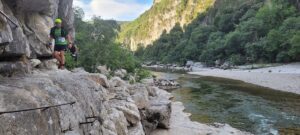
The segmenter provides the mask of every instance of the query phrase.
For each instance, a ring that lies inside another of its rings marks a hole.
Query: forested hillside
[[[152,46],[143,47],[139,47],[136,53],[137,56],[146,61],[160,61],[166,63],[183,63],[188,60],[204,62],[208,65],[213,66],[217,60],[223,62],[231,62],[232,64],[239,65],[247,63],[270,62],[287,62],[300,61],[300,26],[299,5],[299,1],[295,0],[218,0],[212,8],[201,14],[189,25],[183,28],[178,24],[172,29],[170,33],[164,32],[159,39],[154,42]]]
[[[162,33],[164,29],[170,31],[174,27],[177,21],[182,26],[189,23],[196,18],[198,14],[203,12],[212,6],[215,0],[155,0],[153,6],[149,10],[144,13],[138,18],[132,22],[127,23],[122,26],[121,31],[119,35],[119,41],[121,42],[131,49],[135,51],[138,45],[145,46],[152,43],[155,40],[159,38]]]
[[[92,72],[96,71],[97,66],[104,65],[113,70],[119,69],[123,68],[130,72],[134,72],[134,71],[139,65],[131,52],[127,48],[123,48],[120,44],[115,42],[116,37],[120,27],[117,21],[111,20],[104,20],[99,17],[94,17],[91,21],[87,22],[83,21],[84,13],[82,9],[76,7],[75,12],[75,22],[74,22],[76,30],[76,41],[79,48],[79,61],[77,65],[72,61],[74,60],[69,60],[67,63],[68,68],[72,68],[76,66],[80,66],[84,67],[86,71]]]

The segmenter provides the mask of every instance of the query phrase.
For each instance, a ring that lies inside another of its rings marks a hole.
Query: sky
[[[85,19],[88,20],[94,16],[101,16],[101,18],[106,19],[112,19],[120,21],[131,21],[135,19],[144,12],[150,8],[153,3],[153,0],[74,0],[73,5],[75,7],[80,7],[84,10],[85,14]]]

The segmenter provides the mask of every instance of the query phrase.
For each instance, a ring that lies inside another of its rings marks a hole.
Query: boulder
[[[128,124],[125,116],[123,112],[118,110],[114,108],[112,110],[111,108],[111,113],[109,115],[110,119],[113,123],[112,130],[114,130],[115,133],[117,133],[117,135],[127,135],[128,133],[127,125],[128,126],[130,125]]]
[[[105,75],[109,75],[109,71],[110,72],[107,67],[106,65],[104,66],[98,66],[97,68],[98,72]]]
[[[138,110],[131,110],[131,109],[124,106],[121,106],[117,107],[117,109],[123,112],[126,118],[129,123],[135,125],[139,123],[140,121],[140,116]],[[130,106],[133,107],[134,107],[134,105]]]
[[[148,86],[146,87],[149,94],[149,96],[156,97],[157,96],[157,92],[159,88],[151,86]]]
[[[135,93],[135,94],[132,95],[132,99],[136,102],[135,103],[139,109],[143,109],[149,107],[149,94],[146,88],[145,87],[141,87],[141,89],[137,89]]]
[[[232,66],[229,62],[225,62],[219,67],[222,69],[226,70],[231,68]]]
[[[116,87],[125,86],[128,84],[119,77],[113,77],[110,81],[110,86],[112,87]]]
[[[153,99],[158,101],[165,100],[171,100],[173,97],[174,96],[170,93],[164,90],[160,89],[155,89],[155,90],[157,94],[157,96],[151,99]]]
[[[145,133],[146,135],[150,135],[152,131],[159,128],[166,129],[170,128],[171,109],[171,102],[157,101],[151,104],[149,108],[142,110],[141,111],[142,123],[144,127]]]
[[[158,80],[154,80],[155,87],[156,86],[160,88],[160,89],[169,90],[175,89],[180,87],[179,83],[174,80],[160,79]]]
[[[216,60],[215,63],[216,68],[217,67],[221,66],[221,60]]]
[[[43,63],[41,63],[41,67],[46,69],[53,70],[57,70],[58,69],[57,62],[59,62],[55,59],[47,59],[49,60],[44,60],[40,61]]]
[[[35,67],[34,68],[42,64],[42,62],[38,59],[31,59],[30,61],[31,67]]]
[[[129,79],[129,83],[132,84],[136,83],[136,78],[134,76],[130,75],[129,74],[129,78],[127,79]]]
[[[124,69],[118,69],[120,70],[116,70],[114,73],[114,75],[118,77],[123,78],[127,75],[127,71]]]
[[[205,67],[203,63],[199,62],[195,62],[193,66],[194,67],[200,68],[204,68]]]
[[[186,63],[186,67],[190,67],[193,66],[194,62],[192,61],[187,61]]]
[[[150,107],[148,109],[148,113],[151,114],[147,116],[152,116],[149,118],[157,120],[158,122],[158,126],[159,128],[163,128],[168,129],[170,125],[171,109],[171,102],[169,101],[165,102],[162,102],[152,103]]]
[[[129,97],[130,97],[129,91],[126,86],[123,86],[119,87],[111,87],[109,90],[110,92],[115,94],[114,98],[127,100],[128,98]]]
[[[141,82],[142,83],[146,85],[154,85],[154,79],[152,78],[144,78],[146,79],[142,79]]]
[[[120,111],[123,112],[124,115],[129,123],[133,125],[137,125],[140,121],[141,119],[138,108],[137,107],[133,102],[124,102],[124,100],[120,100],[116,99],[117,100],[110,100],[109,103],[112,108],[115,108]]]
[[[110,84],[106,76],[101,74],[91,74],[89,77],[89,78],[102,86],[106,88],[109,88],[110,86]]]

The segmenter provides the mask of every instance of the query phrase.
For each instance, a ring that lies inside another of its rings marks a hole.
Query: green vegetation
[[[123,24],[121,27],[121,31],[118,38],[119,42],[122,42],[126,44],[126,40],[130,38],[132,38],[138,41],[144,40],[151,37],[152,36],[150,31],[154,29],[154,25],[155,25],[154,21],[158,22],[160,26],[167,26],[170,20],[164,18],[163,19],[164,15],[170,14],[172,10],[176,10],[176,16],[175,20],[179,21],[184,20],[187,22],[190,22],[197,17],[198,13],[204,11],[208,8],[213,4],[215,0],[181,0],[180,4],[174,6],[174,0],[160,0],[162,1],[152,6],[152,8],[147,11],[143,14],[137,19],[132,22]],[[181,18],[184,17],[186,18]]]
[[[144,48],[141,45],[136,52],[135,55],[146,61],[160,61],[166,63],[175,63],[184,64],[187,60],[191,60],[204,62],[208,65],[213,66],[216,60],[223,62],[227,61],[233,64],[238,65],[249,63],[289,62],[300,61],[300,20],[299,11],[295,6],[295,0],[236,0],[219,0],[215,6],[204,13],[199,15],[193,22],[182,29],[178,23],[169,34],[163,33],[160,38],[151,45]]]
[[[78,66],[84,67],[84,69],[90,72],[96,72],[96,67],[100,65],[105,65],[112,70],[121,69],[125,69],[129,72],[134,72],[136,68],[140,67],[140,65],[134,56],[132,52],[127,49],[123,47],[118,43],[115,42],[116,37],[118,32],[120,28],[117,22],[113,20],[103,20],[99,17],[95,17],[89,22],[83,21],[84,11],[79,8],[75,8],[75,20],[76,38],[76,42],[79,49],[79,57]],[[70,69],[75,67],[74,63],[71,57],[68,57],[71,54],[67,54],[67,67]]]
[[[138,79],[135,81],[139,82],[143,79],[149,77],[151,77],[151,72],[147,70],[143,69],[138,69],[136,72],[136,77],[137,75],[136,79]]]
[[[71,55],[73,55],[69,52],[66,52],[65,55],[66,65],[64,66],[68,69],[72,69],[76,68],[77,64],[77,62],[73,59]]]

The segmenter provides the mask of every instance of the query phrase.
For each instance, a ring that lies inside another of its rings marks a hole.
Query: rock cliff
[[[160,37],[164,30],[168,32],[174,27],[176,23],[180,23],[181,27],[189,23],[197,17],[199,13],[203,13],[214,4],[215,0],[155,0],[153,6],[147,11],[138,18],[132,22],[123,25],[121,31],[119,35],[120,36],[119,40],[133,50],[136,50],[139,45],[147,46]]]
[[[4,14],[0,14],[0,72],[4,73],[11,72],[19,71],[24,72],[30,70],[30,64],[28,64],[28,59],[32,59],[37,58],[43,60],[43,59],[51,57],[51,53],[50,49],[46,47],[48,40],[50,28],[54,25],[53,20],[58,17],[62,18],[64,27],[70,31],[70,33],[74,34],[73,22],[74,18],[72,7],[73,0],[0,0],[0,11]]]

